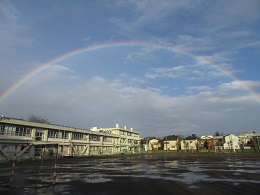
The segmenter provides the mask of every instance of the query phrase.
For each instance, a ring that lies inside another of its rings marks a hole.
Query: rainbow
[[[177,53],[183,54],[191,57],[203,63],[205,63],[213,67],[219,71],[223,73],[232,79],[239,82],[241,86],[242,86],[251,94],[255,97],[257,101],[260,101],[260,99],[259,95],[254,92],[254,91],[241,81],[237,78],[229,71],[222,68],[212,63],[205,58],[191,53],[178,48],[166,45],[159,44],[148,42],[136,41],[133,41],[129,42],[112,42],[94,45],[80,48],[64,54],[55,58],[44,64],[43,64],[27,73],[26,75],[21,78],[0,95],[0,104],[18,88],[34,76],[50,66],[51,65],[55,64],[77,55],[88,52],[102,49],[107,48],[111,48],[121,46],[138,46],[155,47],[153,48],[168,50]]]

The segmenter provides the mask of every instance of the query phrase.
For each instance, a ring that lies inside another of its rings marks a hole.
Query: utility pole
[[[166,138],[166,152],[168,152],[167,141],[167,135]]]
[[[149,151],[149,139],[147,137],[146,144],[146,153],[150,152]]]
[[[258,135],[256,136],[258,145],[259,152],[260,151],[260,147],[259,142]]]
[[[187,151],[186,138],[184,140],[185,154]]]

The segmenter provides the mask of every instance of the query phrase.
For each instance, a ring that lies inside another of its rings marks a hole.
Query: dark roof
[[[176,140],[180,137],[178,136],[167,136],[167,141],[174,140]],[[165,139],[165,141],[166,141],[166,140]]]
[[[196,140],[198,138],[193,136],[189,136],[184,139],[189,140]]]

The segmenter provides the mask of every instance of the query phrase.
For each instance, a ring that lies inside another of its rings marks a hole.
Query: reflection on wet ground
[[[193,155],[175,154],[159,155],[144,154],[140,155],[122,156],[113,157],[83,158],[59,159],[57,177],[55,186],[51,185],[53,181],[53,162],[50,160],[43,161],[42,167],[39,161],[18,162],[16,165],[11,189],[9,186],[11,170],[11,164],[4,164],[0,168],[0,192],[13,194],[32,193],[38,193],[55,192],[64,194],[75,188],[74,183],[79,182],[88,184],[112,182],[120,181],[120,179],[131,178],[132,182],[136,178],[142,182],[142,179],[161,180],[181,183],[188,188],[200,188],[199,182],[215,182],[228,183],[237,186],[244,183],[254,185],[260,185],[260,163],[256,157],[252,158],[253,154],[244,156],[234,155],[228,156],[228,154],[223,155],[213,154],[208,156],[202,155]]]

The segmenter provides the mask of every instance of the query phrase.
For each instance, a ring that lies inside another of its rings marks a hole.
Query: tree
[[[215,136],[220,136],[220,134],[217,130],[215,133]]]
[[[31,122],[34,122],[46,124],[50,124],[49,120],[33,114],[31,114],[28,118],[27,120]]]

